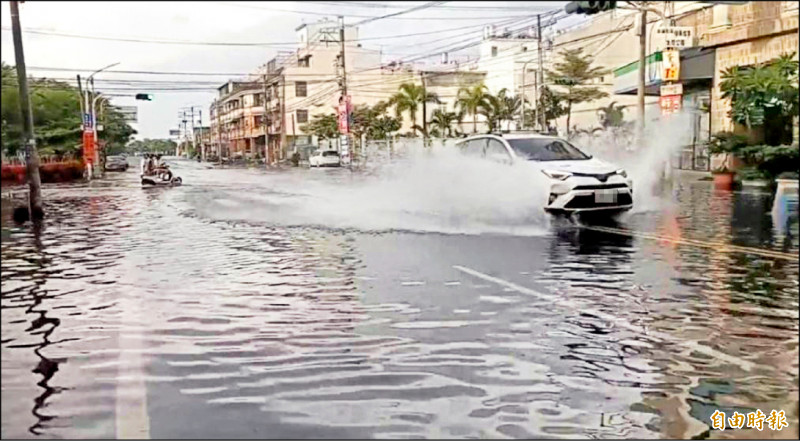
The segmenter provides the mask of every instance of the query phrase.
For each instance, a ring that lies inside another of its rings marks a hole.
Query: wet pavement
[[[367,211],[369,181],[344,170],[219,170],[182,160],[173,166],[185,183],[183,187],[141,189],[135,169],[88,184],[45,186],[47,220],[41,231],[13,224],[4,200],[2,228],[2,437],[299,438],[435,437],[658,438],[798,438],[798,226],[796,216],[774,215],[770,193],[715,191],[710,182],[678,180],[667,197],[614,223],[577,225],[559,221],[485,229],[493,218],[477,217],[468,225],[455,207],[432,212],[429,205],[386,212],[395,197],[375,211]],[[786,410],[789,427],[780,431],[712,430],[709,417],[715,411]]]

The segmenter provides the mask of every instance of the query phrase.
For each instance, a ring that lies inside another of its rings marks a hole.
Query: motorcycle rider
[[[167,181],[171,181],[173,176],[171,171],[161,159],[162,155],[158,153],[155,158],[155,165],[156,168],[160,173],[163,179]],[[166,176],[164,179],[164,174]]]

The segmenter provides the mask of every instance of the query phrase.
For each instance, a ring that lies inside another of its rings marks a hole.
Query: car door
[[[512,159],[504,143],[497,139],[489,138],[485,150],[485,156],[488,160],[499,163],[509,165],[512,163]]]

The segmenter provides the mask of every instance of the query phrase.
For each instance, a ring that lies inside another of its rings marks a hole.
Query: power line
[[[230,6],[259,10],[285,12],[308,15],[327,16],[343,15],[343,14],[330,12],[330,13],[310,11],[302,11],[270,7],[259,7],[229,2],[216,2]],[[438,20],[442,21],[455,20],[478,20],[493,19],[516,18],[512,16],[493,16],[471,17],[454,17],[451,16],[447,17],[393,17],[387,18],[393,20]],[[373,19],[381,16],[350,14],[346,14],[347,17],[369,19]]]
[[[262,47],[285,46],[297,47],[297,42],[221,42],[178,40],[146,39],[137,37],[109,36],[68,33],[32,28],[26,28],[23,33],[81,39],[138,43],[180,45],[220,46],[243,47]],[[367,41],[384,40],[451,32],[481,27],[485,24],[478,24],[432,31],[376,37],[359,38],[358,41]],[[1,27],[1,31],[10,31],[9,27]]]
[[[399,8],[404,7],[400,5],[390,5],[377,3],[361,2],[356,1],[352,2],[346,1],[309,1],[308,3],[322,4],[343,7],[341,6],[356,8],[378,8],[382,9]],[[442,5],[433,7],[435,9],[471,10],[485,11],[490,10],[517,11],[530,11],[532,7],[518,6],[471,6],[449,5]],[[517,2],[520,3],[539,3],[537,2]]]
[[[407,9],[402,11],[396,12],[373,18],[366,19],[356,23],[348,26],[357,26],[362,25],[383,19],[387,19],[395,17],[401,15],[425,9],[442,4],[446,3],[446,1],[433,1],[425,4]]]

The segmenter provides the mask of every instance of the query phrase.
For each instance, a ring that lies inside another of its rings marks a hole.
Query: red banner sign
[[[339,102],[338,109],[338,124],[339,130],[341,134],[349,134],[350,128],[350,115],[352,112],[351,98],[349,95],[346,97],[340,97]]]
[[[660,106],[662,111],[662,115],[667,115],[677,113],[681,111],[682,105],[682,95],[669,95],[665,96],[660,96]]]
[[[89,163],[94,163],[94,136],[92,130],[84,130],[83,135],[83,154],[84,162]]]

